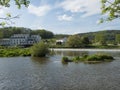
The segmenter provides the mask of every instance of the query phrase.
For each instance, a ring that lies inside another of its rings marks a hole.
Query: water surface
[[[91,54],[96,53],[97,51],[56,51],[55,54],[55,55],[45,58],[38,58],[24,57],[4,58],[0,58],[0,90],[119,90],[120,88],[120,52],[113,52],[99,51],[98,52],[106,53],[108,53],[115,57],[115,60],[111,62],[102,63],[96,64],[73,63],[66,64],[62,64],[61,61],[62,56],[75,56],[86,54]]]

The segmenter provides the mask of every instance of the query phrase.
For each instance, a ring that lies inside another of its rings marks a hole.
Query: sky
[[[20,19],[16,19],[12,20],[16,23],[9,25],[11,26],[24,27],[34,29],[34,30],[39,29],[45,29],[51,31],[56,34],[71,34],[82,33],[99,31],[104,30],[120,30],[120,19],[116,19],[110,22],[106,22],[101,24],[98,24],[99,19],[104,16],[105,17],[108,15],[101,15],[101,5],[100,0],[30,0],[30,4],[28,8],[24,7],[24,6],[20,9],[18,9],[13,0],[11,0],[11,6],[10,8],[0,7],[0,17],[4,17],[6,13],[11,13],[12,16],[20,15]]]

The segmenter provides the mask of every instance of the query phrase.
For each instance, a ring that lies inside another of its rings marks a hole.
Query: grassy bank
[[[6,47],[0,46],[0,57],[10,57],[25,56],[40,57],[45,57],[47,53],[48,55],[49,52],[48,45],[43,43],[44,42],[39,42],[41,43],[37,43],[32,46],[33,47],[26,48],[12,47]]]
[[[0,49],[0,57],[11,57],[24,56],[31,56],[30,49],[28,48],[8,48],[4,49]]]
[[[83,48],[90,49],[120,49],[120,46],[116,45],[104,45],[106,46],[98,45],[87,45],[89,46],[81,47],[75,47],[78,48],[82,48],[85,49]],[[64,45],[53,45],[55,46],[50,46],[50,48],[74,48],[72,47],[68,47]]]

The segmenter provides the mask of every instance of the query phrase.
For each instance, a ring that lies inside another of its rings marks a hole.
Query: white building
[[[10,43],[10,39],[0,39],[0,45],[4,46],[8,46]]]
[[[36,43],[40,42],[41,38],[39,35],[35,35],[25,34],[15,34],[12,36],[7,40],[2,39],[0,42],[0,45],[7,46],[21,46],[34,45],[32,44]]]
[[[66,43],[67,39],[66,36],[65,38],[57,40],[56,39],[56,44],[57,44],[61,45]]]

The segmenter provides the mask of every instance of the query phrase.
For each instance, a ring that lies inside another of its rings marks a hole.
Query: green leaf
[[[9,13],[6,14],[7,17],[11,17],[11,14]]]
[[[102,3],[106,3],[108,1],[106,0],[101,0]]]
[[[5,22],[1,22],[0,24],[3,28],[6,24]]]

